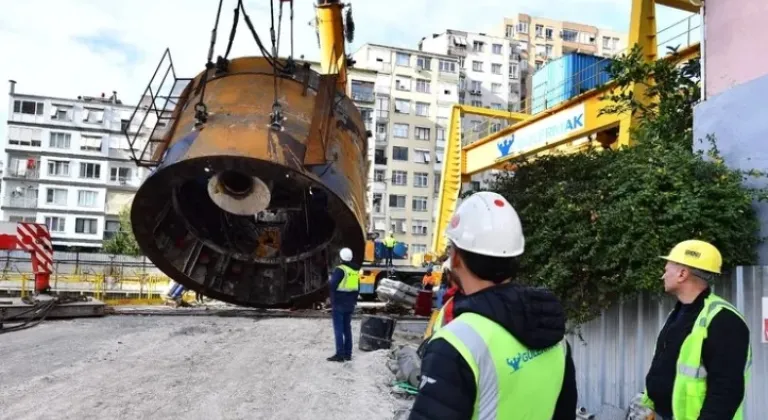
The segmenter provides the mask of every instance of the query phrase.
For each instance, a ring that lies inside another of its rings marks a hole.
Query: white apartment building
[[[373,141],[369,142],[373,157],[370,171],[368,199],[370,231],[383,235],[390,229],[397,240],[409,244],[410,254],[426,252],[431,243],[436,198],[438,193],[446,138],[446,131],[452,107],[458,100],[459,66],[458,59],[447,55],[366,43],[352,55],[356,68],[365,69],[375,72],[366,74],[351,72],[349,84],[352,98],[363,111],[364,119],[373,122]]]
[[[147,173],[146,169],[139,168],[130,160],[131,152],[128,140],[121,130],[127,125],[134,107],[122,104],[115,93],[110,97],[81,97],[70,99],[24,94],[16,91],[15,82],[11,81],[10,90],[7,138],[2,139],[5,169],[0,182],[1,199],[0,216],[5,221],[29,221],[47,224],[51,233],[54,246],[60,249],[75,247],[85,250],[101,248],[103,240],[119,229],[118,213],[130,202]]]

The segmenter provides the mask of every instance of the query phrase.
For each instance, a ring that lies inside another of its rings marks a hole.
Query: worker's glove
[[[626,420],[655,420],[655,414],[653,410],[643,405],[643,394],[641,393],[635,396],[630,402],[629,409],[627,413]]]

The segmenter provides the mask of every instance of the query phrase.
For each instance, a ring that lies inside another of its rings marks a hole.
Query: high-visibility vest
[[[344,273],[344,277],[343,278],[338,285],[337,291],[348,292],[354,292],[359,291],[359,285],[360,277],[359,270],[355,270],[346,265],[343,264],[338,266]]]
[[[389,236],[385,238],[384,243],[387,248],[393,248],[395,244],[396,241],[395,240],[392,236]]]
[[[447,301],[445,302],[439,311],[437,316],[432,326],[432,336],[440,329],[445,326],[445,309],[449,302],[453,301],[453,296]]]
[[[444,339],[460,353],[473,372],[477,391],[472,420],[501,420],[546,419],[552,418],[563,383],[565,370],[566,348],[565,339],[550,348],[542,350],[531,350],[524,346],[511,334],[500,325],[478,314],[472,313],[463,313],[433,335],[430,340]]]
[[[701,356],[703,343],[707,336],[707,330],[713,318],[723,309],[731,311],[744,321],[743,316],[732,304],[711,292],[704,301],[703,308],[699,314],[690,333],[683,342],[677,362],[677,372],[674,382],[672,400],[673,416],[675,420],[697,420],[705,400],[707,388],[707,372],[702,363]],[[751,345],[748,350],[744,374],[745,388],[749,380],[752,361]],[[647,390],[643,392],[642,404],[652,409],[654,408],[654,402],[648,397]],[[735,415],[732,420],[743,420],[743,399]]]

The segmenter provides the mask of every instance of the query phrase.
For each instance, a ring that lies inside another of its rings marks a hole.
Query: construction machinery
[[[12,331],[30,327],[38,324],[47,318],[63,318],[97,316],[105,315],[105,304],[89,297],[80,297],[58,296],[51,293],[50,282],[50,277],[53,270],[53,251],[50,234],[46,225],[26,222],[0,222],[0,249],[9,251],[18,250],[26,251],[30,254],[34,276],[34,292],[31,296],[24,294],[20,297],[0,297],[0,333]]]
[[[347,95],[345,36],[350,40],[353,32],[350,8],[336,0],[321,0],[316,7],[321,54],[321,73],[293,60],[293,53],[286,59],[278,59],[279,29],[284,5],[288,5],[293,28],[293,1],[279,1],[278,23],[271,28],[271,49],[262,42],[242,3],[238,1],[226,54],[213,59],[222,4],[220,0],[204,71],[191,79],[178,78],[167,50],[124,130],[138,165],[155,169],[138,190],[132,205],[131,218],[135,236],[144,254],[163,272],[183,286],[217,300],[248,307],[271,308],[310,306],[326,297],[329,269],[338,262],[338,251],[345,246],[353,250],[355,264],[362,264],[366,238],[364,226],[368,133],[359,111]],[[241,15],[262,57],[228,57]]]

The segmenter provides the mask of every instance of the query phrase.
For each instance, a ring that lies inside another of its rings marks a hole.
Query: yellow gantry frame
[[[338,75],[337,85],[337,89],[342,92],[346,92],[347,78],[347,61],[345,51],[344,22],[342,16],[342,10],[344,6],[339,0],[320,0],[316,8],[317,26],[320,42],[321,56],[320,54],[321,73],[327,75],[334,74]]]
[[[612,147],[631,146],[630,132],[635,122],[629,115],[599,115],[600,110],[609,105],[609,101],[601,99],[607,92],[617,89],[614,84],[609,83],[603,87],[587,92],[543,112],[533,115],[514,113],[461,105],[453,105],[447,136],[438,203],[438,209],[433,234],[432,253],[441,254],[447,246],[444,234],[457,203],[462,183],[470,180],[471,175],[504,167],[504,162],[517,158],[539,154],[593,134],[599,134],[610,129],[618,129],[618,136]],[[548,117],[583,107],[583,128],[572,132],[565,138],[517,153],[498,158],[497,141]],[[628,46],[639,44],[647,61],[657,60],[656,5],[661,5],[698,14],[699,8],[687,0],[632,0]],[[462,148],[461,143],[461,114],[477,115],[494,118],[503,118],[520,121],[512,125]],[[694,44],[680,51],[671,59],[681,62],[699,55],[699,44]],[[630,87],[636,98],[643,98],[644,86],[634,85]]]

